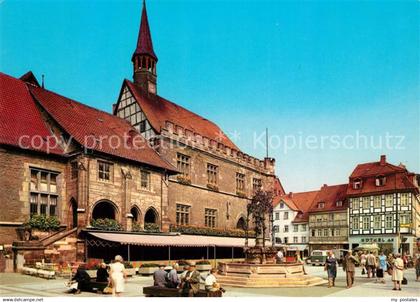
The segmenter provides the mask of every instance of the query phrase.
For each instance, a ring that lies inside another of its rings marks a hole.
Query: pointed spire
[[[158,59],[153,49],[153,47],[151,35],[148,20],[145,0],[143,0],[143,4],[141,20],[139,33],[138,37],[137,46],[135,51],[133,54],[133,60],[136,55],[145,55],[143,54],[149,55],[157,61]]]

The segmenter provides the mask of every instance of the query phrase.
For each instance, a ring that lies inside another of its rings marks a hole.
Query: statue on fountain
[[[269,192],[258,190],[255,194],[250,202],[247,206],[247,214],[246,237],[244,250],[245,254],[245,262],[259,264],[268,264],[276,262],[275,258],[277,251],[274,246],[274,242],[272,242],[271,246],[266,246],[266,240],[267,230],[267,226],[272,220],[272,215],[273,209],[272,202],[273,196],[272,192]],[[251,213],[254,224],[255,238],[255,246],[251,247],[248,246],[248,229],[250,217]]]

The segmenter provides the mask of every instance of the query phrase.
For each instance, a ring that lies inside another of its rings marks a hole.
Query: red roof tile
[[[82,146],[107,154],[157,167],[171,171],[177,170],[157,154],[145,141],[142,137],[129,123],[122,119],[107,113],[85,105],[50,91],[37,87],[31,86],[30,90],[33,96],[51,117],[77,142]]]
[[[56,146],[55,139],[42,118],[40,113],[34,101],[31,96],[25,83],[21,80],[14,78],[3,73],[0,73],[0,144],[8,145],[18,147],[22,147],[37,151],[55,154],[63,154],[63,150],[58,146]],[[29,143],[33,138],[35,144]],[[20,138],[23,145],[18,143]],[[52,144],[46,144],[47,140]],[[50,145],[50,149],[46,146]]]
[[[138,38],[137,45],[136,49],[133,55],[133,59],[135,55],[142,55],[146,54],[151,56],[152,57],[157,61],[158,59],[154,51],[152,41],[149,25],[147,15],[146,6],[144,1],[143,4],[141,20]]]
[[[325,212],[340,211],[344,210],[348,207],[348,203],[346,197],[347,188],[348,184],[342,184],[338,185],[334,185],[332,186],[324,185],[314,199],[309,209],[309,213],[316,212]],[[318,205],[320,203],[324,203],[324,207],[319,209]],[[342,206],[337,206],[337,200],[342,202]]]
[[[414,183],[414,178],[409,176],[413,174],[411,173],[403,166],[398,166],[388,163],[385,156],[381,156],[381,160],[377,162],[366,163],[357,165],[349,179],[350,182],[346,193],[350,196],[361,195],[376,193],[387,192],[395,190],[419,190]],[[386,176],[386,181],[384,186],[376,186],[376,178],[379,176]],[[353,182],[359,179],[362,181],[362,186],[358,189],[354,189]]]
[[[176,125],[181,126],[185,129],[199,134],[204,137],[211,139],[223,144],[228,147],[235,150],[240,150],[223,132],[217,125],[210,121],[184,108],[157,95],[145,93],[140,86],[136,85],[129,80],[125,80],[124,84],[126,84],[154,129],[158,133],[160,133],[162,128],[166,128],[166,122],[169,121]]]

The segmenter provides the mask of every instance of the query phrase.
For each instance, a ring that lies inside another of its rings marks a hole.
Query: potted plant
[[[138,271],[139,274],[142,275],[150,275],[154,273],[159,267],[159,265],[155,263],[146,263],[142,264]]]
[[[206,260],[200,260],[196,262],[196,269],[199,271],[210,271],[212,267],[210,261]]]
[[[125,271],[127,276],[130,277],[134,276],[136,274],[136,270],[130,262],[126,261],[125,263],[124,261]]]

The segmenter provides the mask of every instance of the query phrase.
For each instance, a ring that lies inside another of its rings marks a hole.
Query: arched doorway
[[[71,214],[69,221],[70,219],[70,225],[72,229],[78,226],[78,215],[77,210],[78,206],[76,201],[73,197],[70,201],[70,216]]]
[[[240,217],[237,223],[236,228],[239,229],[246,230],[246,222],[244,218],[242,217]]]
[[[132,215],[133,223],[139,223],[141,218],[141,215],[139,209],[135,206],[131,208],[130,212]]]
[[[146,213],[145,215],[144,222],[145,224],[149,223],[156,224],[158,223],[158,216],[157,211],[153,208],[149,208]]]
[[[92,219],[106,219],[104,218],[112,219],[116,220],[116,208],[114,204],[110,201],[106,200],[102,201],[99,201],[94,207],[92,213]]]

